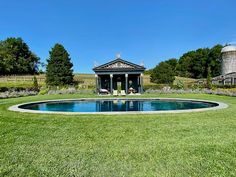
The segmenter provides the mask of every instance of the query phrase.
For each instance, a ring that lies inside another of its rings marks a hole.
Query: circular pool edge
[[[65,99],[47,100],[31,102],[23,103],[15,105],[9,107],[8,110],[18,112],[27,113],[48,114],[53,114],[74,115],[94,114],[98,115],[98,114],[102,115],[123,114],[153,114],[174,113],[181,113],[200,112],[214,110],[224,109],[228,107],[228,105],[224,103],[220,102],[206,100],[192,99],[172,98],[80,98],[78,99]],[[153,111],[130,111],[120,112],[116,111],[112,112],[73,112],[53,111],[44,111],[25,109],[19,107],[30,104],[32,104],[52,102],[75,101],[94,101],[96,100],[145,100],[170,100],[191,101],[202,102],[207,103],[218,104],[217,106],[206,108],[191,109],[179,110],[173,110]]]

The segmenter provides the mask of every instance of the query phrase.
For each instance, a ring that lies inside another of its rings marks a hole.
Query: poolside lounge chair
[[[99,92],[99,94],[109,94],[109,91],[106,89],[100,89]]]
[[[121,96],[126,96],[125,90],[121,90]]]
[[[118,91],[117,90],[113,90],[113,96],[118,96]]]
[[[134,88],[130,87],[128,90],[128,94],[129,92],[131,94],[136,92]]]

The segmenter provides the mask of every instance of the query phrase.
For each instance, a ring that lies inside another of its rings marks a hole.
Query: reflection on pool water
[[[197,101],[185,100],[173,100],[163,99],[147,100],[137,99],[133,100],[127,99],[117,99],[113,100],[75,100],[53,101],[37,103],[34,103],[22,105],[18,108],[25,109],[43,111],[66,112],[116,112],[139,111],[158,111],[179,110],[186,110],[191,109],[208,108],[218,106],[217,103]]]

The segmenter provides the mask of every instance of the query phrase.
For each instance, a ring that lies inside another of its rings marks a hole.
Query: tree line
[[[148,71],[148,72],[151,76],[151,81],[155,83],[164,84],[170,84],[174,82],[175,76],[179,76],[183,77],[199,79],[202,78],[208,78],[210,73],[211,77],[219,76],[221,73],[221,51],[223,47],[222,45],[218,44],[211,48],[200,48],[196,50],[190,51],[184,54],[178,59],[174,58],[164,61],[160,62],[156,67]]]
[[[188,52],[184,54],[178,59],[174,58],[164,61],[160,62],[156,67],[152,69],[147,71],[151,76],[151,81],[155,83],[168,84],[172,84],[176,76],[200,79],[199,78],[213,77],[217,76],[221,74],[221,65],[220,60],[221,50],[223,46],[218,44],[211,48],[200,48],[196,50]],[[0,75],[27,74],[38,74],[38,67],[40,63],[40,58],[30,50],[29,46],[20,38],[7,38],[6,40],[0,41]],[[48,86],[53,86],[66,85],[73,84],[73,71],[72,69],[73,65],[70,58],[69,54],[66,50],[63,45],[59,44],[55,44],[53,48],[49,52],[49,58],[47,59],[46,74],[46,82]]]

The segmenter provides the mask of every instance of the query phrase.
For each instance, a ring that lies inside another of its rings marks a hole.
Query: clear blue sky
[[[123,58],[135,63],[140,64],[143,60],[146,68],[152,68],[161,61],[174,57],[179,58],[185,51],[196,49],[200,47],[210,47],[218,43],[223,44],[236,41],[236,0],[172,0],[168,1],[164,0],[41,0],[37,1],[31,0],[9,0],[0,2],[0,39],[2,40],[8,37],[22,37],[30,47],[41,59],[41,61],[46,61],[49,55],[49,51],[55,43],[62,43],[70,54],[74,65],[74,71],[82,73],[92,73],[92,68],[95,60],[99,65],[115,58],[116,52],[121,52]]]

